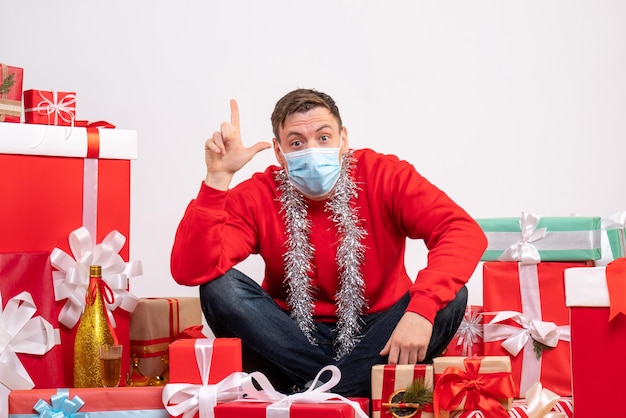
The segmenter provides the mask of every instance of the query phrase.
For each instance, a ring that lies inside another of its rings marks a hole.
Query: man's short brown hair
[[[293,114],[308,111],[316,107],[323,107],[329,110],[338,122],[338,128],[342,129],[342,122],[338,107],[332,97],[324,93],[311,89],[297,89],[288,93],[277,102],[274,110],[271,116],[271,120],[274,136],[280,143],[279,132],[279,128],[284,127],[284,123],[287,117]]]

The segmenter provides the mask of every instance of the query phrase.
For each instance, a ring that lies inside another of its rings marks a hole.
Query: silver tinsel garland
[[[336,294],[337,304],[337,335],[335,341],[335,357],[339,359],[352,351],[360,336],[360,316],[366,308],[364,293],[365,286],[361,272],[365,249],[362,242],[366,232],[360,226],[356,208],[349,203],[358,196],[358,187],[350,175],[352,169],[356,161],[350,152],[344,154],[340,175],[330,198],[325,205],[325,210],[331,213],[331,218],[336,225],[339,242],[336,258],[339,269],[340,288]],[[287,238],[286,244],[287,250],[284,256],[285,266],[285,282],[288,288],[287,304],[292,311],[291,315],[311,343],[317,344],[313,335],[314,323],[312,315],[314,303],[312,295],[311,280],[308,274],[311,270],[314,250],[309,241],[310,223],[307,217],[307,205],[303,195],[290,183],[285,167],[277,172],[276,177],[281,194],[280,199]]]

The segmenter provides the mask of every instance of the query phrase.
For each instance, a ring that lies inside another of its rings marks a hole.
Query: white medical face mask
[[[315,147],[288,153],[283,153],[287,166],[288,177],[293,185],[304,194],[311,197],[318,197],[323,196],[330,192],[336,183],[340,175],[341,165],[339,158],[342,140],[342,137],[338,148],[322,148]]]

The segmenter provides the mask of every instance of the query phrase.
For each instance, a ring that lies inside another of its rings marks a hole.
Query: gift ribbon
[[[472,355],[473,347],[478,341],[483,339],[483,323],[482,325],[483,318],[482,314],[469,307],[468,307],[461,323],[455,334],[457,338],[457,346],[462,346],[462,355],[471,357]]]
[[[241,388],[243,382],[249,375],[242,372],[234,372],[213,386],[208,384],[212,359],[214,338],[203,338],[195,341],[195,353],[202,384],[172,383],[165,385],[162,395],[163,405],[171,416],[183,416],[180,418],[192,418],[197,412],[200,418],[214,418],[214,408],[218,402],[224,402],[236,400],[242,397],[244,393]]]
[[[533,340],[550,347],[556,347],[559,340],[570,342],[570,325],[559,326],[552,322],[542,321],[538,272],[536,264],[528,264],[518,263],[518,267],[522,312],[510,311],[499,312],[489,323],[484,325],[485,342],[504,340],[502,346],[510,353],[516,357],[523,348],[522,369],[520,383],[520,394],[525,393],[532,384],[540,380],[542,359],[535,354]],[[508,319],[514,320],[520,327],[498,323]]]
[[[508,418],[509,415],[498,399],[514,397],[514,384],[510,372],[479,373],[480,366],[482,359],[478,357],[464,358],[465,371],[455,367],[447,367],[436,382],[433,400],[433,405],[436,418],[440,416],[441,410],[450,411],[457,409],[465,399],[464,410],[482,410],[489,418],[502,417]]]
[[[248,396],[242,401],[249,402],[258,402],[271,403],[266,408],[266,418],[289,418],[291,405],[294,403],[306,403],[310,404],[327,403],[344,403],[350,405],[354,410],[356,415],[361,418],[368,418],[368,416],[362,409],[359,403],[346,398],[340,395],[329,392],[341,379],[341,372],[335,365],[330,365],[321,369],[316,376],[311,385],[306,391],[290,395],[286,395],[279,392],[273,387],[265,375],[260,372],[256,372],[250,373],[249,378],[245,379],[242,385],[242,389]],[[331,371],[331,378],[326,382],[319,384],[322,374],[327,371]],[[253,378],[262,390],[257,389],[252,381]]]
[[[3,310],[1,294],[0,299],[0,383],[12,390],[33,389],[34,383],[16,353],[35,355],[43,355],[52,349],[55,345],[60,343],[60,335],[58,329],[54,329],[52,325],[41,316],[35,316],[37,309],[30,292],[22,292],[9,300]]]
[[[125,243],[125,237],[117,231],[110,232],[100,244],[93,245],[91,235],[85,227],[81,227],[69,234],[69,242],[72,256],[58,248],[54,248],[50,256],[51,264],[59,271],[53,271],[55,299],[59,301],[67,299],[59,314],[59,322],[71,329],[76,325],[84,309],[86,293],[89,285],[89,266],[99,264],[102,268],[102,278],[113,292],[114,298],[111,303],[105,302],[109,318],[115,328],[115,320],[111,312],[118,308],[130,312],[134,310],[138,302],[138,298],[127,291],[129,278],[135,277],[143,273],[140,261],[125,263],[119,252]]]
[[[540,215],[523,212],[520,221],[521,235],[521,239],[504,251],[498,258],[499,261],[518,261],[527,264],[536,264],[540,262],[541,258],[536,247],[530,243],[543,239],[546,235],[547,228],[537,228],[540,220]]]
[[[75,118],[75,111],[76,95],[71,93],[66,94],[62,99],[58,100],[58,94],[56,91],[52,91],[52,101],[43,95],[41,91],[38,91],[41,101],[33,108],[25,109],[25,112],[36,112],[40,115],[48,117],[48,123],[50,126],[51,115],[55,116],[54,117],[53,125],[58,125],[59,119],[73,126]]]
[[[626,315],[626,258],[618,258],[607,265],[605,269],[606,273],[606,279],[610,302],[609,307],[609,321],[613,320],[618,314]]]
[[[541,382],[536,382],[527,390],[526,395],[527,414],[528,418],[562,418],[566,417],[566,414],[558,412],[552,411],[553,407],[557,404],[560,399],[560,396],[549,390],[543,388]]]
[[[61,418],[65,417],[82,418],[90,417],[88,413],[79,413],[78,411],[86,403],[77,395],[70,399],[68,389],[58,389],[56,394],[50,396],[50,403],[40,398],[32,408],[37,412],[39,417],[48,418]]]

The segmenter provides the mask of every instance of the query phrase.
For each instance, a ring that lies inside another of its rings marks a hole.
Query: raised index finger
[[[240,122],[239,111],[237,102],[235,99],[231,99],[230,101],[231,117],[231,127],[238,131]]]

